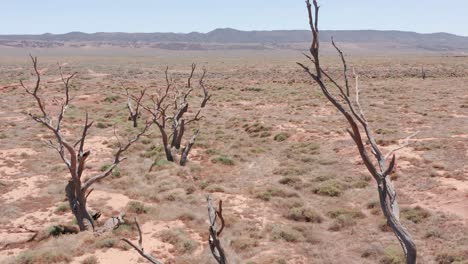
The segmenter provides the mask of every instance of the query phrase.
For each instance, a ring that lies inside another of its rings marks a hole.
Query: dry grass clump
[[[149,209],[142,203],[138,201],[129,201],[127,205],[127,212],[129,212],[137,214],[144,214],[148,213]]]
[[[217,164],[219,163],[220,164],[228,166],[232,166],[236,164],[235,163],[234,160],[230,157],[225,155],[221,155],[221,156],[216,157],[212,159],[211,160],[212,163]]]
[[[17,256],[6,261],[6,264],[37,264],[60,263],[66,263],[70,262],[75,254],[81,249],[84,244],[84,240],[86,240],[86,236],[93,236],[90,234],[82,234],[78,235],[65,235],[47,240],[46,242],[42,243],[37,247],[33,249],[28,250],[21,253]]]
[[[300,242],[317,243],[318,239],[315,234],[308,225],[284,225],[274,224],[265,228],[270,234],[270,239],[274,241],[281,240],[292,243]]]
[[[286,185],[293,188],[297,190],[300,190],[309,187],[311,184],[307,182],[305,184],[303,181],[300,177],[294,176],[286,176],[277,181],[281,184]]]
[[[93,256],[89,256],[87,257],[79,263],[82,264],[99,264],[99,262],[97,258],[98,257]]]
[[[335,220],[333,221],[332,225],[329,228],[329,230],[334,231],[339,231],[347,227],[353,226],[356,225],[357,221],[355,220],[365,218],[365,214],[360,211],[360,210],[346,208],[342,208],[331,211],[329,211],[326,215]]]
[[[299,197],[299,195],[295,192],[290,191],[283,189],[275,187],[272,187],[260,192],[261,193],[257,193],[255,197],[262,200],[266,201],[270,201],[273,197],[287,198],[294,197]]]
[[[259,246],[259,242],[257,238],[249,236],[237,236],[232,239],[230,246],[235,252],[239,253],[243,253],[246,251]]]
[[[301,232],[290,227],[291,226],[287,226],[281,225],[283,226],[277,225],[273,225],[271,229],[271,238],[273,241],[278,240],[283,240],[287,242],[298,242],[303,239]]]
[[[413,208],[405,208],[401,210],[401,214],[404,219],[411,221],[416,224],[421,223],[422,221],[430,216],[430,212],[423,208],[419,206],[417,206]]]
[[[256,122],[257,123],[249,124],[244,124],[243,127],[245,131],[246,132],[252,137],[258,137],[262,138],[271,136],[271,128],[269,127],[267,127],[260,123]]]
[[[437,255],[435,261],[439,264],[462,264],[467,263],[468,259],[468,251],[467,249],[459,251],[457,251],[453,249],[449,250],[446,250],[441,252]]]
[[[308,172],[308,169],[306,168],[295,166],[288,165],[284,166],[281,166],[273,171],[273,173],[277,175],[288,176],[295,176],[302,175]]]
[[[389,246],[384,249],[384,256],[380,259],[380,263],[383,264],[404,264],[405,262],[405,256],[401,248],[397,246]]]
[[[295,207],[290,209],[286,216],[286,218],[296,221],[301,222],[305,222],[320,223],[323,221],[323,217],[318,213],[311,208],[307,207]]]
[[[322,183],[318,186],[313,188],[313,193],[325,196],[336,197],[340,196],[343,192],[345,190],[345,186],[340,182],[336,180],[329,180]]]
[[[198,242],[197,242],[190,238],[190,236],[185,230],[178,228],[174,228],[176,229],[166,230],[161,232],[158,236],[163,242],[169,243],[173,245],[177,254],[185,254],[192,253],[198,246]]]

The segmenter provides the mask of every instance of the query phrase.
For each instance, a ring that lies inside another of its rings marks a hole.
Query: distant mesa
[[[60,47],[64,46],[81,47],[84,41],[90,46],[112,45],[122,47],[143,47],[179,49],[268,49],[294,49],[298,47],[305,47],[294,45],[300,43],[304,44],[310,42],[311,34],[309,30],[283,30],[261,31],[243,31],[231,28],[219,28],[207,33],[192,32],[188,33],[135,33],[113,32],[99,32],[95,33],[71,32],[64,34],[55,34],[47,33],[39,35],[0,35],[0,46],[20,47]],[[362,48],[375,48],[380,47],[388,49],[405,50],[417,50],[435,52],[468,52],[468,37],[445,33],[438,33],[424,34],[412,32],[396,31],[361,30],[323,30],[321,34],[321,42],[330,42],[332,35],[337,42],[348,44],[354,44]]]

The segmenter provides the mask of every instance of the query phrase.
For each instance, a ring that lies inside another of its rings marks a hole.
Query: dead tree
[[[209,240],[208,240],[211,252],[217,263],[222,264],[227,264],[227,259],[224,250],[221,245],[219,238],[225,226],[225,222],[222,213],[222,202],[220,199],[218,209],[216,209],[213,205],[212,199],[208,194],[207,199],[208,215],[210,224],[209,231]],[[151,263],[156,264],[163,264],[153,256],[145,252],[143,246],[143,238],[141,229],[139,224],[136,218],[134,220],[137,227],[138,232],[139,236],[138,245],[137,245],[126,238],[121,239],[133,248],[143,257]],[[216,221],[219,217],[222,226],[218,229],[216,225]]]
[[[195,113],[190,113],[189,98],[194,89],[191,82],[197,65],[193,64],[185,87],[178,87],[169,75],[169,70],[166,66],[165,75],[166,86],[162,89],[158,90],[156,94],[151,95],[147,95],[152,103],[150,106],[142,104],[142,106],[152,117],[152,121],[158,128],[161,135],[161,139],[167,161],[177,162],[176,155],[180,155],[178,162],[181,166],[185,165],[187,161],[189,152],[194,144],[200,131],[197,129],[185,146],[181,148],[183,139],[189,124],[197,122],[201,119],[201,112],[211,97],[204,83],[204,79],[206,74],[206,70],[204,70],[199,81],[199,85],[203,93],[203,98],[198,109]],[[142,100],[132,95],[132,101],[138,102]]]
[[[333,105],[347,120],[352,129],[346,129],[357,146],[360,155],[365,165],[377,183],[381,208],[386,219],[389,225],[398,239],[404,251],[407,264],[412,264],[416,263],[416,246],[410,234],[401,223],[399,217],[399,209],[395,190],[389,176],[395,165],[395,153],[396,149],[387,154],[383,154],[376,142],[371,129],[367,120],[363,113],[359,100],[359,95],[358,76],[355,74],[355,98],[353,102],[347,75],[347,66],[343,53],[335,44],[332,38],[332,43],[339,54],[342,62],[344,74],[344,86],[340,85],[321,67],[319,53],[319,40],[318,17],[319,7],[316,0],[313,0],[314,10],[312,10],[312,6],[310,0],[306,0],[309,22],[312,33],[312,43],[310,49],[310,55],[304,55],[313,63],[313,70],[301,63],[298,63],[305,71],[318,85],[325,96]],[[338,92],[338,96],[332,94],[330,86],[336,87]],[[366,140],[370,143],[370,147],[365,144]],[[364,131],[364,137],[360,134]],[[368,146],[371,153],[369,155]]]
[[[220,264],[227,264],[227,259],[224,250],[219,239],[219,237],[224,229],[225,225],[224,219],[222,213],[222,202],[220,199],[218,209],[215,208],[212,203],[212,198],[209,196],[207,196],[208,213],[210,225],[209,232],[210,232],[209,239],[209,244],[212,254],[216,261]],[[222,226],[218,229],[216,225],[216,221],[219,217]]]
[[[424,68],[424,66],[422,66],[421,69],[421,76],[424,81],[426,78],[426,72]]]
[[[135,97],[136,99],[136,104],[135,108],[133,107],[132,102],[132,97],[129,93],[129,91],[130,90],[126,89],[127,97],[127,108],[129,112],[129,116],[128,120],[133,122],[133,127],[138,127],[138,120],[140,117],[140,109],[141,101],[145,95],[146,89],[140,91],[140,95],[139,97]]]
[[[146,259],[151,263],[156,264],[162,264],[162,262],[161,262],[151,255],[147,253],[144,252],[143,245],[143,238],[141,229],[139,224],[136,218],[134,220],[138,230],[139,235],[138,246],[129,240],[125,238],[120,239],[122,240],[135,249],[140,255]]]
[[[37,57],[31,57],[34,71],[36,78],[35,84],[33,88],[28,88],[21,80],[20,84],[26,90],[27,94],[31,95],[35,100],[39,109],[39,114],[28,113],[33,120],[47,128],[55,137],[55,143],[51,140],[47,141],[48,146],[56,150],[67,167],[70,174],[70,178],[65,189],[67,198],[71,209],[77,221],[80,231],[86,230],[90,224],[94,231],[94,219],[100,215],[98,212],[94,218],[87,209],[87,199],[93,190],[91,187],[94,183],[105,178],[110,175],[120,162],[126,159],[121,155],[146,132],[150,126],[150,122],[134,137],[125,144],[121,143],[118,137],[117,138],[119,147],[115,153],[113,163],[104,171],[91,177],[86,180],[82,177],[85,169],[86,160],[90,155],[90,151],[85,151],[85,143],[88,132],[94,123],[89,120],[87,112],[85,116],[85,121],[82,127],[82,131],[78,140],[72,141],[65,138],[63,133],[62,124],[66,111],[69,107],[72,100],[70,96],[70,82],[77,73],[74,73],[67,77],[64,77],[61,67],[59,68],[64,87],[64,97],[59,112],[54,119],[46,108],[46,103],[40,95],[41,81],[41,72],[38,70]]]

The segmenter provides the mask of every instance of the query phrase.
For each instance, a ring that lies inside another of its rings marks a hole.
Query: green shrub
[[[104,164],[106,165],[102,165],[100,168],[100,171],[103,172],[109,169],[111,166],[110,164]]]
[[[107,125],[103,123],[99,122],[96,124],[97,129],[98,128],[103,129],[107,127]]]
[[[282,132],[283,133],[279,133],[274,136],[274,140],[280,142],[284,141],[289,138],[289,134]]]
[[[230,157],[222,155],[215,158],[211,159],[211,162],[217,164],[215,163],[220,163],[224,165],[231,166],[235,165],[234,164],[234,162]]]
[[[70,208],[68,203],[60,203],[57,207],[54,212],[59,214],[62,213],[67,212]]]
[[[114,168],[114,169],[112,173],[112,176],[118,178],[121,176],[121,171],[119,167],[118,167]]]
[[[61,235],[63,230],[60,226],[55,225],[53,226],[48,227],[47,232],[49,235],[54,236],[56,237]]]

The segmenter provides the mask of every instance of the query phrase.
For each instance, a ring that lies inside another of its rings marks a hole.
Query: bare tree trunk
[[[194,144],[199,133],[199,130],[197,130],[187,145],[183,150],[181,156],[180,164],[181,166],[185,166],[188,156],[189,153],[191,149]]]
[[[136,128],[138,127],[138,121],[137,123],[138,117],[137,113],[136,115],[132,116],[133,123],[133,127]]]
[[[86,208],[86,197],[83,197],[82,192],[73,180],[69,180],[69,181],[65,188],[66,194],[71,210],[75,217],[80,230],[81,231],[87,230],[89,226],[87,225],[90,224],[92,228],[94,225],[93,220]],[[90,223],[86,223],[87,220]],[[78,193],[77,191],[78,188]]]

